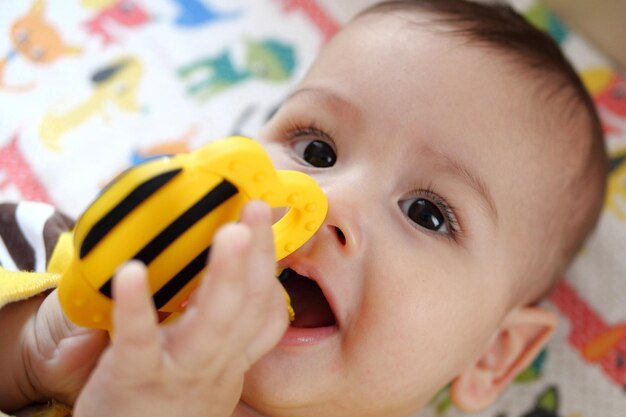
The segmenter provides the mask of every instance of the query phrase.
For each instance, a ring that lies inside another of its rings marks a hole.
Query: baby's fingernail
[[[118,274],[123,271],[124,273],[131,274],[140,274],[144,272],[146,268],[145,264],[138,260],[132,259],[127,262],[123,264],[117,269],[116,274]]]
[[[248,203],[249,207],[248,208],[252,211],[254,216],[258,221],[267,222],[270,220],[271,212],[269,206],[264,202],[260,200],[253,200]]]

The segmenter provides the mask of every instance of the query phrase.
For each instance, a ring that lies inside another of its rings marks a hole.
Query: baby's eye
[[[320,168],[326,168],[331,167],[335,164],[337,157],[334,148],[328,143],[322,140],[301,139],[303,140],[296,140],[292,146],[296,155],[304,161],[312,166]]]
[[[449,234],[446,217],[442,211],[437,205],[425,198],[412,198],[410,199],[399,201],[399,205],[404,214],[414,223],[426,229],[444,234]]]

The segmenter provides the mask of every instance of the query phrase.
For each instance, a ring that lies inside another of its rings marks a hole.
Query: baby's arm
[[[240,223],[225,226],[217,232],[211,251],[211,260],[204,276],[181,317],[169,325],[159,326],[153,304],[147,290],[145,266],[137,263],[126,265],[115,277],[113,287],[115,303],[113,318],[115,332],[112,344],[105,352],[77,401],[74,412],[75,417],[92,417],[117,415],[132,416],[231,416],[241,394],[244,374],[250,366],[277,344],[288,323],[286,304],[280,285],[274,276],[275,269],[274,252],[269,210],[266,205],[256,202],[245,207]]]
[[[33,402],[54,399],[66,404],[72,404],[108,342],[108,338],[105,332],[82,328],[74,325],[65,318],[58,303],[56,291],[47,296],[37,296],[27,300],[10,304],[0,310],[0,379],[2,388],[0,392],[0,410],[9,411],[17,409]]]
[[[63,315],[55,291],[46,297],[42,296],[33,297],[27,300],[10,304],[0,310],[0,379],[2,387],[0,391],[0,410],[14,410],[34,402],[55,399],[67,404],[72,404],[107,343],[108,338],[104,332],[81,328],[70,323]]]
[[[10,411],[21,407],[29,403],[34,399],[35,395],[32,385],[30,384],[23,359],[23,334],[28,326],[28,322],[33,318],[44,297],[34,297],[26,301],[9,304],[0,310],[0,356],[0,393],[0,410]]]
[[[5,411],[16,409],[33,401],[55,399],[67,403],[72,403],[109,339],[105,333],[77,327],[68,322],[62,313],[56,291],[45,297],[42,293],[24,301],[10,303],[0,308],[0,409]],[[16,204],[0,202],[0,238],[7,250],[0,253],[0,263],[5,268],[0,275],[2,287],[2,303],[31,295],[49,288],[50,282],[33,274],[33,281],[25,281],[21,278],[14,278],[9,271],[22,270],[44,272],[59,241],[59,237],[71,228],[73,223],[67,216],[42,203],[23,202]]]

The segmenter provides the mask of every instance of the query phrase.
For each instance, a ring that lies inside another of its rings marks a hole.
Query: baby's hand
[[[138,263],[132,263],[122,268],[114,279],[113,288],[115,303],[113,314],[114,332],[112,344],[105,352],[77,401],[74,412],[76,417],[118,416],[231,416],[241,394],[244,374],[252,364],[276,345],[288,325],[286,302],[275,273],[274,250],[269,209],[265,204],[254,202],[245,207],[240,224],[229,224],[217,232],[211,251],[211,260],[202,279],[181,316],[170,325],[158,326],[156,313],[147,288],[145,267]]]
[[[64,315],[55,290],[44,299],[37,311],[24,330],[22,346],[24,366],[29,386],[24,394],[28,399],[45,401],[53,398],[67,404],[73,404],[80,390],[86,382],[91,372],[109,341],[106,331],[83,328],[70,322]]]

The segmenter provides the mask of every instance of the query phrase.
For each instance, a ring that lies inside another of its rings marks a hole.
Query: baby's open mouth
[[[286,267],[281,273],[279,279],[291,298],[291,303],[295,313],[295,318],[291,325],[292,327],[303,328],[313,328],[334,326],[336,323],[336,318],[332,311],[328,302],[321,289],[315,281],[305,276],[300,275],[291,269]]]

